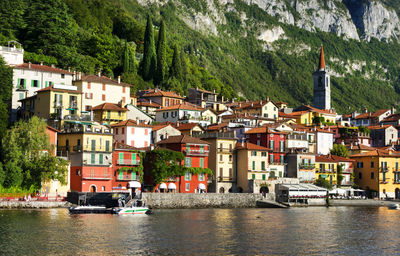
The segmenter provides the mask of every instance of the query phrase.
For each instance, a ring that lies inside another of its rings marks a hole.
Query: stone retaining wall
[[[42,201],[32,201],[28,202],[24,201],[0,201],[0,208],[37,208],[35,209],[44,208],[62,208],[69,207],[71,203],[66,202],[62,202]]]
[[[142,195],[145,202],[151,208],[158,209],[167,208],[165,209],[184,208],[249,208],[256,207],[256,201],[262,199],[262,195],[260,194],[233,193],[225,194],[203,193],[205,194],[189,194],[179,193],[175,194],[169,193],[143,193]],[[267,199],[273,199],[273,195],[267,193]]]

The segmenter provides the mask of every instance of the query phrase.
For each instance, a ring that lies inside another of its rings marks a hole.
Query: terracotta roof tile
[[[375,112],[371,112],[363,113],[359,115],[356,116],[355,119],[365,119],[378,117],[388,111],[390,110],[388,109],[381,109],[383,110],[378,110]]]
[[[186,135],[179,135],[177,136],[169,136],[168,138],[157,143],[157,145],[164,144],[180,144],[185,143],[202,144],[211,144],[207,142],[199,139],[200,138],[193,137]]]
[[[390,127],[394,127],[391,125],[375,125],[373,126],[368,126],[367,128],[370,130],[377,130],[386,129]]]
[[[104,103],[102,104],[101,104],[92,108],[92,110],[103,110],[120,111],[128,111],[128,109],[120,107],[119,105],[111,103]]]
[[[127,83],[122,82],[118,83],[118,81],[112,79],[105,76],[92,75],[88,75],[86,76],[82,76],[82,81],[97,83],[111,84],[114,85],[126,86],[130,87],[133,86]]]
[[[271,149],[261,146],[251,143],[247,142],[243,142],[243,145],[241,142],[237,142],[235,148],[239,150],[243,149],[252,150],[269,151],[271,151]]]
[[[45,72],[57,73],[73,75],[73,73],[65,70],[49,66],[37,64],[30,64],[30,69],[29,67],[29,63],[22,63],[24,64],[17,65],[13,68],[18,69],[28,69],[37,70]]]
[[[164,111],[175,110],[192,110],[203,111],[204,109],[197,106],[197,105],[186,102],[184,102],[180,104],[167,107],[166,107],[156,110],[156,112]]]
[[[153,126],[144,123],[135,121],[136,120],[129,119],[128,120],[122,121],[116,124],[111,125],[111,127],[120,127],[127,126],[142,127],[146,127],[150,128]]]
[[[163,91],[159,89],[152,89],[147,91],[142,97],[161,97],[159,96],[168,97],[182,99],[184,99],[185,98],[181,96],[172,91]]]
[[[115,150],[131,150],[129,151],[136,150],[140,150],[139,148],[133,147],[129,145],[118,142],[115,142],[114,145]]]
[[[180,131],[191,130],[197,126],[203,130],[199,124],[197,123],[180,123],[178,124],[174,124],[174,127]]]
[[[55,92],[64,92],[69,93],[82,94],[82,91],[76,90],[70,90],[66,89],[54,88],[53,86],[49,86],[49,87],[44,88],[37,91],[38,92],[54,91]]]
[[[358,154],[357,154],[350,156],[351,158],[356,157],[374,156],[387,157],[393,156],[394,157],[400,157],[400,152],[393,151],[391,150],[386,150],[377,149],[370,151]]]
[[[151,102],[147,100],[141,99],[140,101],[139,99],[136,105],[139,107],[143,106],[144,107],[148,107],[161,108],[161,105],[153,101]]]
[[[399,113],[397,114],[392,114],[387,117],[386,118],[381,121],[383,122],[395,122],[399,120],[400,119],[400,115]]]

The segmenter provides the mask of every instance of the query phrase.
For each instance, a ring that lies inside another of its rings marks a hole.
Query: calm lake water
[[[376,208],[348,207],[333,207],[329,208],[317,207],[315,208],[268,209],[210,209],[188,210],[155,210],[155,214],[148,216],[80,215],[70,215],[66,209],[30,210],[0,210],[0,255],[227,255],[322,255],[400,255],[400,211],[390,210],[384,207]]]

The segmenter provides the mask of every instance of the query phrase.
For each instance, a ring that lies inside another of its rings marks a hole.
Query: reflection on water
[[[0,210],[0,255],[141,255],[145,254],[168,255],[223,255],[227,254],[236,255],[272,254],[277,255],[332,255],[394,255],[400,252],[400,211],[389,210],[385,208],[338,207],[326,208],[314,208],[270,209],[210,209],[188,210],[156,210],[154,214],[149,216],[81,215],[70,215],[66,209],[32,210]]]

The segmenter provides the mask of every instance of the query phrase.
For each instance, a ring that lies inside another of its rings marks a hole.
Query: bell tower
[[[330,82],[330,75],[328,71],[326,70],[325,63],[323,47],[321,45],[320,54],[319,66],[317,70],[313,72],[314,84],[314,92],[313,105],[315,108],[322,109],[331,109],[331,105]]]

